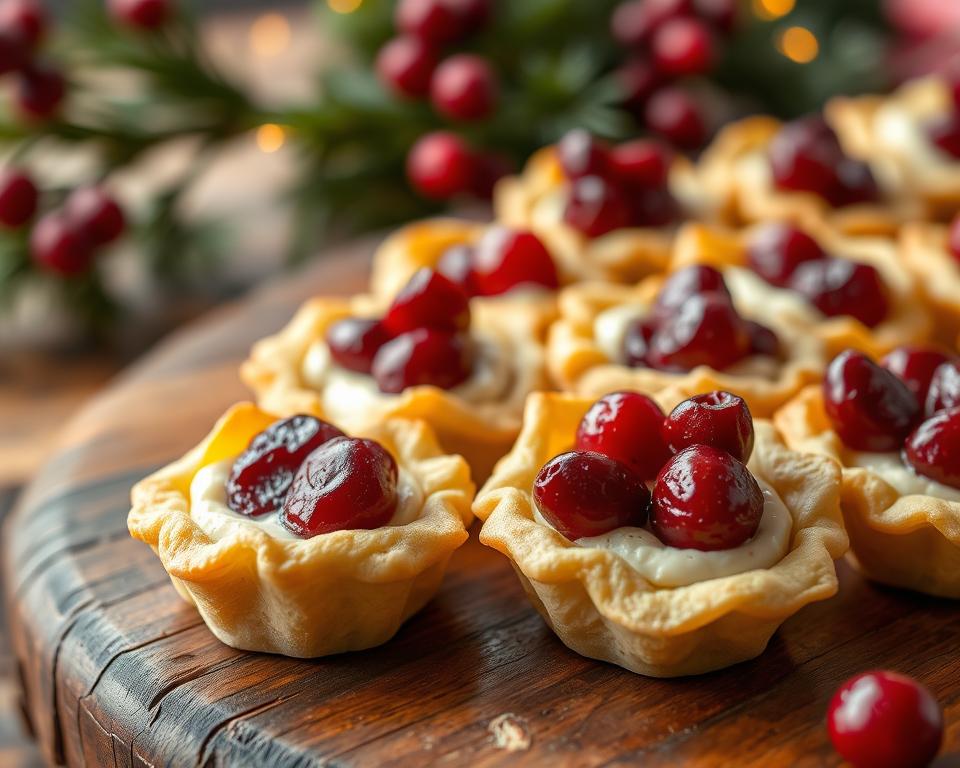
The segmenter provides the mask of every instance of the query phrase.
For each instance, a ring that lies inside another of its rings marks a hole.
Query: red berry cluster
[[[928,137],[939,148],[953,157],[960,159],[960,72],[954,72],[948,83],[952,97],[952,109],[951,113],[933,121],[926,127]]]
[[[66,92],[66,81],[61,72],[51,64],[38,58],[38,51],[48,31],[48,19],[41,4],[36,0],[4,0],[0,6],[0,75],[15,73],[16,83],[13,92],[14,102],[20,114],[29,119],[48,119],[58,112]]]
[[[835,430],[847,446],[855,450],[875,452],[902,451],[903,461],[916,472],[946,485],[960,488],[960,359],[929,347],[902,347],[888,354],[878,365],[861,352],[848,349],[831,362],[823,383],[823,394],[825,410]]]
[[[753,450],[754,431],[751,413],[742,399],[727,392],[712,392],[684,400],[667,417],[650,397],[636,392],[619,392],[604,396],[590,407],[578,426],[575,449],[552,459],[540,470],[534,484],[534,500],[543,517],[569,540],[600,535],[623,526],[641,527],[647,525],[666,545],[703,550],[729,549],[741,545],[756,533],[763,511],[763,493],[745,464]]]
[[[878,270],[871,265],[854,261],[829,257],[815,240],[805,232],[787,224],[771,223],[762,226],[752,235],[748,244],[748,264],[755,273],[772,285],[797,291],[827,317],[850,316],[873,328],[887,318],[889,311],[889,301],[884,281]]]
[[[483,199],[489,199],[498,180],[510,172],[511,168],[509,161],[499,153],[476,150],[464,139],[454,132],[441,130],[427,133],[420,137],[409,150],[406,160],[406,172],[409,182],[418,193],[430,199],[445,200],[467,194]]]
[[[757,322],[746,320],[739,315],[721,273],[711,266],[699,265],[685,268],[673,273],[665,282],[656,300],[652,313],[631,323],[625,334],[623,352],[627,364],[633,367],[647,367],[670,372],[686,372],[702,364],[721,371],[751,355],[779,356],[779,341],[773,331]]]
[[[709,73],[717,62],[720,45],[735,30],[738,0],[627,0],[616,7],[610,19],[612,36],[632,55],[617,72],[625,97],[625,103],[651,130],[681,148],[692,149],[704,145],[709,133],[708,122],[695,98],[678,80]]]
[[[659,227],[673,222],[678,217],[678,208],[667,186],[672,154],[668,148],[656,141],[638,139],[610,147],[583,129],[568,132],[557,145],[558,160],[570,185],[569,195],[563,215],[564,222],[589,237],[597,237],[623,227]]]

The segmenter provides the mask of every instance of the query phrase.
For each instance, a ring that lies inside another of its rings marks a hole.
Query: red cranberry
[[[631,225],[637,227],[660,227],[665,226],[677,220],[681,212],[677,203],[666,186],[646,189],[638,188],[629,190],[628,202],[631,213]]]
[[[948,86],[952,99],[954,111],[960,112],[960,69],[954,68],[953,72],[948,75]]]
[[[700,17],[705,19],[724,35],[730,35],[736,27],[738,14],[738,0],[694,0],[694,6],[697,13]]]
[[[654,30],[668,20],[690,13],[692,9],[690,0],[630,0],[619,4],[611,16],[611,34],[624,47],[640,47],[646,44]]]
[[[483,57],[471,54],[459,54],[450,57],[440,63],[433,75],[430,88],[431,102],[438,112],[454,120],[471,121],[482,119],[490,115],[494,110],[498,96],[498,84],[496,76],[487,60]]]
[[[418,37],[431,44],[440,45],[455,41],[462,37],[465,31],[464,24],[465,19],[454,2],[447,0],[399,0],[395,12],[395,25],[403,32]]]
[[[608,150],[606,145],[587,131],[582,129],[574,129],[565,134],[556,146],[557,156],[564,174],[568,179],[575,180],[588,176],[598,176],[603,177],[607,174]]]
[[[960,261],[960,213],[953,218],[948,231],[948,250],[955,260]]]
[[[743,323],[725,295],[714,293],[692,296],[674,315],[664,320],[651,339],[647,362],[651,367],[667,371],[688,371],[700,365],[705,365],[718,370],[724,370],[747,356],[750,351],[750,340]]]
[[[395,459],[379,443],[368,439],[338,437],[317,448],[307,457],[296,473],[283,506],[280,520],[285,527],[304,538],[341,530],[374,529],[388,524],[395,513],[398,503],[398,469]]]
[[[473,180],[474,166],[473,153],[463,140],[455,134],[443,130],[423,135],[412,147],[407,157],[406,172],[412,186],[423,196],[435,199],[448,199],[468,190]]]
[[[666,185],[672,159],[670,150],[659,142],[639,139],[615,146],[610,152],[609,159],[610,171],[622,185],[632,188],[659,188]]]
[[[714,44],[710,30],[702,21],[692,18],[676,18],[665,23],[655,31],[652,42],[653,60],[658,70],[672,76],[681,76],[702,74],[710,69],[714,60]]]
[[[172,14],[173,10],[171,0],[109,0],[109,8],[114,18],[119,22],[133,28],[148,30],[155,30],[165,25]]]
[[[36,264],[45,270],[67,276],[79,274],[86,271],[91,266],[94,254],[92,244],[67,216],[61,212],[53,212],[42,217],[35,226],[31,234],[30,245],[32,258]]]
[[[754,441],[753,418],[747,405],[742,398],[725,391],[717,391],[695,396],[679,404],[663,422],[663,435],[671,451],[676,453],[688,447],[698,444],[708,445],[726,452],[739,461],[746,463],[752,453]]]
[[[30,56],[30,47],[22,32],[11,26],[9,27],[0,27],[0,75],[20,70],[28,65]]]
[[[755,321],[749,320],[744,320],[744,326],[750,340],[750,354],[772,357],[776,358],[780,356],[781,350],[780,342],[778,337],[774,331],[768,327]]]
[[[661,83],[661,77],[649,62],[642,58],[636,57],[628,61],[614,73],[621,90],[623,102],[631,111],[641,113],[644,105],[650,96]]]
[[[780,287],[787,287],[793,274],[801,264],[812,261],[821,261],[827,257],[817,242],[804,231],[785,223],[768,223],[757,229],[750,238],[747,250],[749,267],[768,283]]]
[[[666,279],[657,297],[654,310],[655,318],[664,319],[676,313],[690,299],[695,296],[708,293],[714,293],[724,295],[728,302],[732,303],[732,299],[721,272],[714,267],[707,265],[693,265],[675,271]]]
[[[45,119],[53,117],[59,110],[66,93],[66,83],[64,77],[58,70],[45,65],[35,64],[30,69],[20,72],[17,82],[16,99],[17,107],[24,116],[35,119]]]
[[[542,516],[562,535],[570,541],[604,534],[623,526],[641,527],[646,522],[650,500],[650,494],[641,476],[621,462],[599,453],[578,451],[572,451],[555,457],[542,467],[534,481],[533,498]]]
[[[667,86],[654,93],[648,100],[644,114],[647,125],[651,130],[677,146],[686,149],[694,149],[700,147],[707,139],[707,127],[699,106],[688,92],[678,87]]]
[[[839,754],[856,768],[922,768],[932,761],[940,748],[943,731],[943,715],[938,702],[927,688],[912,678],[890,671],[873,671],[858,675],[846,681],[836,692],[829,705],[827,719],[830,738]]]
[[[849,315],[869,327],[875,327],[887,317],[889,306],[886,288],[878,270],[871,265],[845,260],[828,258],[819,261],[803,263],[795,272],[790,282],[791,287],[799,292],[822,313],[829,317]]]
[[[470,321],[469,298],[463,288],[439,273],[427,268],[421,268],[411,278],[405,287],[396,295],[383,320],[383,325],[392,337],[421,328],[430,328],[436,330],[454,332],[468,329]]]
[[[783,189],[813,192],[825,197],[830,193],[836,182],[835,168],[844,156],[834,133],[820,115],[815,115],[785,124],[773,138],[769,146],[769,157],[776,186]]]
[[[564,222],[588,237],[592,238],[601,236],[611,231],[627,227],[631,224],[630,209],[628,203],[620,189],[598,176],[587,176],[578,179],[571,185],[570,194],[563,215]]]
[[[960,408],[954,407],[939,412],[920,424],[907,438],[903,448],[903,460],[917,473],[945,485],[960,488]]]
[[[380,80],[398,96],[416,98],[429,94],[431,81],[437,62],[431,48],[420,39],[412,36],[400,36],[389,41],[378,52],[375,65]]]
[[[464,289],[469,296],[475,296],[479,292],[476,284],[474,270],[474,248],[468,244],[462,243],[451,247],[444,251],[437,263],[437,271]]]
[[[46,35],[48,20],[42,5],[36,0],[6,0],[0,8],[0,34],[7,32],[25,42],[27,47],[35,49]]]
[[[379,319],[357,318],[346,318],[332,324],[326,331],[325,338],[333,360],[340,366],[350,370],[366,374],[371,372],[374,358],[377,352],[391,338]]]
[[[433,386],[443,389],[451,389],[469,378],[472,368],[472,350],[467,339],[459,334],[425,328],[421,328],[401,335],[384,344],[374,357],[372,374],[381,392],[394,394],[415,386]]]
[[[879,197],[880,191],[872,172],[866,163],[849,158],[843,158],[836,167],[837,183],[834,188],[826,196],[828,202],[835,207],[840,207],[874,201]]]
[[[952,114],[934,121],[926,127],[930,141],[947,154],[955,158],[960,158],[960,116]]]
[[[308,415],[298,415],[276,422],[252,438],[247,448],[236,458],[226,484],[227,506],[236,513],[253,517],[279,511],[297,471],[309,454],[330,440],[344,435],[335,426]]]
[[[31,178],[21,171],[14,169],[6,169],[0,176],[0,224],[9,229],[17,229],[23,226],[33,218],[37,208],[39,193]]]
[[[473,265],[475,283],[480,294],[486,296],[500,295],[518,287],[527,286],[538,286],[553,290],[559,287],[557,271],[550,253],[536,235],[528,231],[496,226],[488,229],[476,245]]]
[[[121,236],[126,226],[124,213],[113,197],[99,187],[84,187],[72,192],[66,202],[65,207],[66,214],[87,237],[94,247],[102,246],[113,242]]]
[[[644,367],[648,365],[647,361],[650,350],[650,343],[658,325],[654,319],[637,318],[628,325],[624,335],[623,346],[623,354],[627,365],[631,367]]]
[[[854,350],[846,350],[835,358],[829,366],[823,382],[824,407],[833,427],[846,445],[855,450],[878,452],[897,450],[920,416],[920,407],[914,394],[892,373],[880,367],[863,354]]]
[[[740,546],[755,534],[760,524],[764,506],[764,496],[756,480],[747,468],[728,453],[707,445],[693,445],[676,454],[661,471],[654,487],[650,518],[652,531],[666,544],[673,547],[706,551],[730,549]]]
[[[661,436],[664,414],[656,402],[646,395],[634,392],[616,392],[605,396],[593,404],[580,422],[576,436],[576,449],[580,451],[590,451],[602,454],[625,464],[637,472],[644,481],[653,481],[671,455]]]
[[[925,415],[931,416],[942,410],[960,406],[960,363],[954,360],[942,364],[936,368],[931,378],[925,402]]]
[[[950,357],[936,348],[919,346],[903,346],[895,349],[881,359],[880,365],[894,374],[907,386],[921,404],[925,404],[931,381],[936,370],[941,364],[949,361]]]

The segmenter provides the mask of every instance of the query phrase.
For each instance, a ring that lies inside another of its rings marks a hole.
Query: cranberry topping
[[[920,416],[920,407],[914,394],[891,372],[877,365],[862,353],[854,350],[846,350],[836,357],[829,366],[823,384],[823,393],[825,410],[834,428],[846,445],[856,450],[879,452],[897,450]]]
[[[679,404],[663,422],[663,436],[671,451],[675,453],[697,444],[708,445],[728,453],[740,462],[746,463],[752,453],[754,442],[753,418],[747,405],[742,398],[725,391],[716,391],[697,395]]]
[[[948,240],[947,245],[949,253],[960,263],[960,213],[953,219],[948,231]]]
[[[590,132],[583,129],[574,129],[565,134],[558,143],[556,149],[559,161],[564,173],[568,179],[574,180],[589,176],[605,176],[607,172],[608,150],[605,144],[593,136]]]
[[[650,501],[650,494],[641,476],[621,462],[599,453],[578,451],[572,451],[557,456],[544,465],[535,479],[533,493],[534,500],[541,514],[561,535],[570,540],[601,535],[622,526],[642,526],[646,522]]]
[[[903,459],[915,472],[945,485],[960,488],[960,407],[955,407],[940,411],[920,424],[908,437],[903,447]]]
[[[444,389],[449,389],[465,381],[470,375],[472,368],[472,350],[468,340],[461,334],[425,328],[420,328],[400,335],[383,345],[374,357],[371,373],[383,393],[399,393],[411,386],[431,385]]]
[[[657,328],[657,323],[651,319],[637,318],[628,325],[624,335],[623,352],[627,365],[631,367],[647,367],[647,360],[650,348],[650,342]]]
[[[293,480],[281,514],[281,523],[296,534],[305,538],[340,530],[377,528],[387,524],[395,513],[398,502],[397,486],[398,470],[395,460],[379,443],[366,439],[338,437],[313,451],[305,460]]]
[[[928,689],[912,678],[890,671],[873,671],[858,675],[846,681],[836,692],[829,705],[827,717],[829,735],[837,752],[854,766],[865,768],[920,768],[932,762],[940,747],[943,733],[943,715],[939,704]]]
[[[749,320],[744,320],[744,325],[750,341],[750,354],[774,357],[779,357],[781,352],[780,342],[776,333],[768,327],[755,321]]]
[[[708,551],[736,548],[756,534],[763,513],[764,497],[756,480],[747,468],[728,453],[706,445],[693,445],[676,454],[661,471],[654,488],[650,519],[653,532],[668,546]]]
[[[297,415],[276,422],[252,438],[248,447],[235,461],[226,484],[227,506],[236,513],[253,517],[277,511],[281,508],[298,469],[310,453],[334,438],[342,437],[343,433],[333,425],[308,415]]]
[[[664,415],[659,406],[648,396],[633,392],[617,392],[605,396],[593,404],[579,424],[576,439],[576,449],[583,451],[592,451],[620,461],[633,469],[646,481],[653,481],[671,454],[661,435]]]
[[[632,227],[661,227],[669,224],[677,220],[680,214],[680,209],[676,201],[666,186],[646,189],[642,188],[629,190],[628,202],[631,211]]]
[[[881,359],[880,365],[894,374],[908,387],[915,396],[919,404],[925,404],[931,381],[936,370],[940,365],[951,360],[948,355],[933,347],[915,346],[908,345],[896,348]]]
[[[590,175],[578,179],[571,185],[570,196],[563,214],[563,221],[588,237],[598,237],[611,231],[631,226],[631,213],[629,205],[620,189],[599,176]]]
[[[937,367],[931,378],[925,402],[925,415],[930,416],[944,409],[960,406],[960,364],[956,361],[949,361]]]
[[[503,227],[493,227],[487,230],[476,246],[473,263],[473,273],[474,281],[480,295],[489,296],[502,294],[520,286],[540,286],[554,291],[559,285],[557,271],[550,253],[536,235],[531,232]]]
[[[420,268],[407,284],[395,297],[382,322],[390,335],[394,336],[420,328],[430,328],[443,331],[458,331],[468,329],[470,320],[469,299],[464,289],[441,274],[428,268]]]
[[[610,171],[620,183],[632,188],[651,189],[663,187],[667,182],[672,157],[669,148],[658,142],[649,140],[639,139],[618,145],[610,151],[609,160]]]
[[[803,264],[797,269],[790,282],[791,287],[805,296],[807,300],[828,317],[850,316],[858,320],[868,327],[874,327],[886,319],[889,309],[889,301],[883,280],[878,270],[871,265],[838,259],[826,259]]]
[[[717,370],[722,370],[734,364],[750,353],[750,339],[742,321],[724,294],[711,293],[693,296],[671,317],[662,322],[652,337],[647,362],[651,367],[669,371],[687,371],[699,365],[706,365]]]
[[[866,163],[848,158],[844,158],[839,163],[836,169],[838,184],[827,199],[835,207],[839,207],[873,201],[879,197],[880,191],[872,172]]]
[[[955,158],[960,158],[960,116],[952,114],[935,120],[926,127],[929,140],[943,151]]]
[[[346,369],[366,374],[371,372],[374,357],[381,347],[389,340],[390,336],[380,320],[369,318],[346,318],[332,324],[327,330],[325,337],[326,343],[335,362]]]
[[[437,264],[437,271],[444,276],[464,289],[472,297],[478,293],[473,269],[474,255],[473,247],[464,243],[449,247],[441,256]]]
[[[747,251],[749,267],[767,282],[778,287],[787,287],[793,274],[802,263],[825,260],[826,256],[816,240],[801,230],[786,223],[771,223],[760,226],[750,238]]]
[[[722,274],[718,269],[708,265],[694,265],[677,270],[668,277],[661,288],[655,303],[654,314],[657,318],[665,319],[673,314],[686,304],[689,299],[695,296],[708,293],[716,293],[725,296],[730,303],[732,299]]]

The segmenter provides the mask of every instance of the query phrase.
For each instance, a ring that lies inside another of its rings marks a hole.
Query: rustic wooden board
[[[253,340],[282,326],[302,299],[313,290],[349,292],[363,285],[369,243],[338,252],[307,273],[217,314],[169,340],[89,406],[67,427],[60,450],[35,479],[5,532],[6,585],[13,643],[21,665],[28,711],[46,758],[72,765],[376,766],[445,763],[453,765],[745,765],[836,765],[822,724],[826,703],[840,679],[868,667],[891,667],[920,677],[947,707],[947,751],[960,749],[960,622],[956,604],[869,585],[842,565],[840,596],[802,611],[784,626],[761,659],[691,680],[650,680],[578,656],[562,647],[528,604],[506,560],[473,540],[456,554],[441,594],[385,647],[313,662],[233,651],[212,638],[194,611],[179,600],[149,549],[127,537],[125,521],[129,485],[198,442],[224,407],[245,395],[235,370]],[[955,766],[960,754],[940,759]]]

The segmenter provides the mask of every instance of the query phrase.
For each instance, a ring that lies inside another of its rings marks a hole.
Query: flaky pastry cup
[[[603,280],[628,283],[662,270],[668,258],[674,227],[656,228],[624,228],[593,238],[588,237],[563,222],[562,213],[566,198],[567,183],[553,146],[541,149],[532,156],[521,174],[500,180],[495,188],[494,207],[496,219],[504,225],[532,230],[549,249],[559,269],[562,283],[569,284],[587,280]]]
[[[960,504],[926,495],[902,495],[878,474],[870,469],[847,465],[848,450],[832,427],[825,411],[820,386],[811,386],[801,392],[775,415],[774,422],[789,446],[795,450],[828,457],[842,469],[841,509],[850,541],[849,559],[865,576],[879,582],[943,597],[960,598]]]
[[[834,559],[841,557],[847,545],[839,513],[839,470],[823,457],[801,455],[785,448],[768,421],[756,421],[756,445],[748,467],[778,493],[794,519],[789,552],[774,566],[675,588],[659,588],[644,579],[618,555],[604,549],[579,547],[535,520],[532,487],[538,471],[550,458],[571,448],[578,423],[593,401],[569,395],[536,393],[528,400],[523,429],[513,450],[502,460],[474,502],[474,513],[484,521],[479,540],[508,556],[530,600],[563,643],[582,655],[614,663],[637,673],[657,677],[692,675],[718,669],[758,656],[781,623],[809,603],[831,597],[838,590]]]
[[[283,416],[304,412],[332,420],[349,431],[356,431],[390,418],[423,419],[431,425],[445,451],[465,456],[478,483],[487,477],[496,461],[508,450],[519,430],[524,399],[530,392],[549,388],[544,363],[544,350],[540,340],[544,323],[544,307],[519,295],[494,302],[471,302],[471,334],[476,330],[501,348],[511,368],[509,390],[497,401],[471,402],[459,396],[455,389],[450,391],[431,386],[413,386],[398,394],[379,394],[375,397],[338,398],[336,403],[325,402],[323,385],[317,390],[304,375],[304,362],[314,343],[321,343],[330,324],[350,316],[375,316],[383,313],[386,303],[373,296],[358,296],[351,299],[317,298],[306,302],[282,331],[255,344],[248,359],[241,366],[241,378],[255,393],[258,404],[267,411]]]
[[[950,346],[956,345],[960,334],[960,264],[949,251],[948,240],[948,229],[945,225],[918,223],[906,224],[901,231],[899,241],[899,254],[902,264],[915,277],[924,305],[930,310],[935,321],[937,339]]]
[[[819,318],[810,328],[825,344],[830,358],[848,348],[858,349],[876,358],[900,345],[928,342],[933,329],[933,318],[921,300],[916,278],[900,260],[896,243],[886,238],[876,237],[849,237],[822,226],[808,230],[830,256],[872,265],[878,270],[887,288],[890,305],[888,317],[872,329],[851,316],[824,317],[811,305],[811,312]],[[707,264],[722,269],[728,267],[746,267],[748,263],[747,248],[753,229],[731,230],[691,223],[680,230],[678,235],[670,267],[674,270],[695,264]]]
[[[160,559],[179,595],[196,607],[215,637],[235,648],[306,658],[374,647],[391,639],[403,622],[423,607],[438,590],[451,554],[468,539],[466,530],[473,518],[469,506],[475,489],[463,458],[444,454],[426,423],[392,419],[359,434],[380,442],[420,487],[424,500],[420,516],[409,524],[366,530],[342,530],[305,539],[279,539],[252,522],[232,522],[223,536],[213,540],[191,517],[190,484],[200,468],[241,454],[253,436],[276,420],[251,404],[237,404],[226,413],[203,442],[179,460],[136,484],[127,523],[132,536],[148,544]]]

